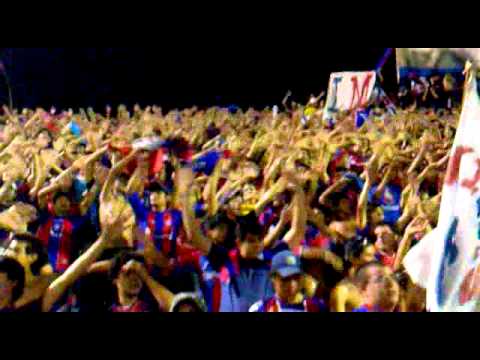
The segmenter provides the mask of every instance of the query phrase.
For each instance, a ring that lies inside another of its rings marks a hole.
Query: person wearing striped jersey
[[[88,220],[87,216],[74,215],[70,212],[72,207],[69,194],[61,192],[56,194],[53,198],[53,214],[46,211],[40,214],[39,225],[36,234],[47,250],[48,254],[49,262],[52,267],[54,272],[59,273],[64,272],[74,259],[82,247],[81,240],[77,235],[80,229]]]
[[[202,254],[202,270],[204,285],[207,289],[205,298],[210,311],[219,312],[248,312],[249,308],[260,298],[272,296],[274,292],[270,279],[270,272],[271,260],[275,254],[298,245],[305,234],[306,216],[302,205],[305,195],[293,176],[285,176],[284,180],[290,190],[294,192],[293,203],[292,227],[286,235],[283,242],[274,248],[266,250],[263,245],[261,227],[254,213],[239,218],[236,246],[233,250],[229,251],[222,246],[217,244],[202,234],[199,227],[194,220],[193,207],[193,197],[190,188],[194,177],[191,169],[183,168],[177,174],[178,190],[181,195],[182,212],[187,238]]]
[[[147,206],[138,193],[134,193],[128,197],[130,204],[134,211],[137,223],[141,230],[145,235],[145,240],[154,245],[156,251],[160,252],[167,258],[172,259],[176,257],[177,239],[182,228],[182,217],[180,211],[169,206],[168,195],[159,184],[153,183],[149,188],[149,198],[150,206]],[[139,244],[143,248],[146,244]]]

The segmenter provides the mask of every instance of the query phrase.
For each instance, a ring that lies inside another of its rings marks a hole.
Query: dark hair
[[[167,192],[165,188],[162,185],[157,182],[153,182],[148,186],[148,190],[150,193],[161,192],[167,194]]]
[[[5,273],[10,281],[16,282],[12,292],[12,302],[18,300],[23,293],[25,284],[25,274],[24,270],[22,266],[19,262],[14,259],[2,256],[0,259],[0,273]]]
[[[34,136],[35,138],[39,136],[39,135],[43,133],[47,133],[49,135],[50,139],[54,139],[54,137],[52,133],[49,129],[45,128],[41,128],[43,129],[40,129],[36,132]]]
[[[41,240],[34,236],[30,234],[14,234],[11,241],[15,240],[26,243],[25,250],[28,255],[37,254],[37,259],[30,265],[30,270],[34,275],[38,275],[43,266],[47,265],[49,263],[47,251]]]
[[[130,178],[127,174],[123,173],[119,174],[116,178],[118,180],[122,182],[123,183],[128,183],[128,182]]]
[[[53,196],[53,200],[52,198],[54,204],[58,199],[62,197],[66,197],[70,202],[71,200],[71,198],[70,193],[66,192],[58,192]]]
[[[371,244],[367,238],[356,238],[345,243],[345,254],[346,260],[358,259],[360,257],[364,250],[366,248]]]
[[[370,262],[363,265],[358,268],[355,274],[354,281],[355,285],[361,290],[365,288],[365,287],[368,283],[368,277],[367,270],[372,267],[375,267],[384,268],[385,266],[379,262],[375,261],[371,262]]]
[[[394,276],[400,287],[404,290],[406,290],[408,287],[410,280],[408,273],[404,272],[406,271],[402,271],[400,272],[396,272],[394,275]]]
[[[242,243],[246,238],[249,233],[250,234],[256,236],[262,236],[262,228],[258,222],[257,217],[253,211],[246,215],[237,218],[238,225],[237,226],[237,237]]]
[[[184,305],[188,305],[194,308],[196,312],[207,312],[204,305],[201,302],[201,300],[194,298],[186,298],[181,300],[172,308],[171,312],[179,312],[181,306]]]
[[[213,216],[208,218],[205,222],[206,227],[209,229],[213,229],[218,227],[227,226],[226,220],[227,222],[227,220],[224,214],[223,214],[218,213]]]
[[[113,264],[109,274],[110,279],[113,280],[117,279],[122,267],[127,263],[132,260],[138,261],[139,262],[144,263],[144,259],[143,256],[135,252],[130,250],[125,250],[127,251],[123,251],[114,257],[113,262]]]

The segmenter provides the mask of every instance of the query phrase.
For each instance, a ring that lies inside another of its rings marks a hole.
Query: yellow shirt
[[[312,116],[316,113],[317,109],[316,108],[312,106],[309,106],[305,109],[304,114],[306,116]]]

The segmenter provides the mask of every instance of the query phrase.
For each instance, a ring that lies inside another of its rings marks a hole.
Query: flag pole
[[[385,52],[384,54],[377,64],[376,68],[375,68],[377,72],[380,72],[392,54],[394,49],[395,48],[388,48]]]
[[[9,77],[4,64],[3,61],[0,60],[0,73],[2,73],[4,77],[7,88],[9,100],[9,106],[12,111],[13,109],[13,98],[11,86]]]
[[[4,74],[7,86],[9,99],[9,106],[12,111],[13,111],[13,98],[12,91],[10,83],[10,80],[6,72],[4,72]]]

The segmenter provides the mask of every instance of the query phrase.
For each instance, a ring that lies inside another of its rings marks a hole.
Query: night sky
[[[37,107],[77,108],[91,106],[100,111],[108,104],[114,106],[122,103],[131,106],[138,102],[143,106],[157,104],[167,109],[180,108],[196,105],[201,107],[234,103],[243,107],[252,106],[259,108],[279,103],[288,89],[292,90],[295,100],[304,102],[311,92],[317,94],[327,87],[329,75],[332,71],[372,70],[384,52],[386,48],[342,48],[324,47],[309,53],[302,48],[296,49],[266,46],[260,49],[211,47],[200,50],[194,49],[181,51],[158,48],[6,48],[0,49],[0,56],[4,62],[11,80],[15,107]],[[384,74],[391,82],[395,77],[395,59],[390,59]],[[7,100],[5,82],[0,79],[0,103]]]

